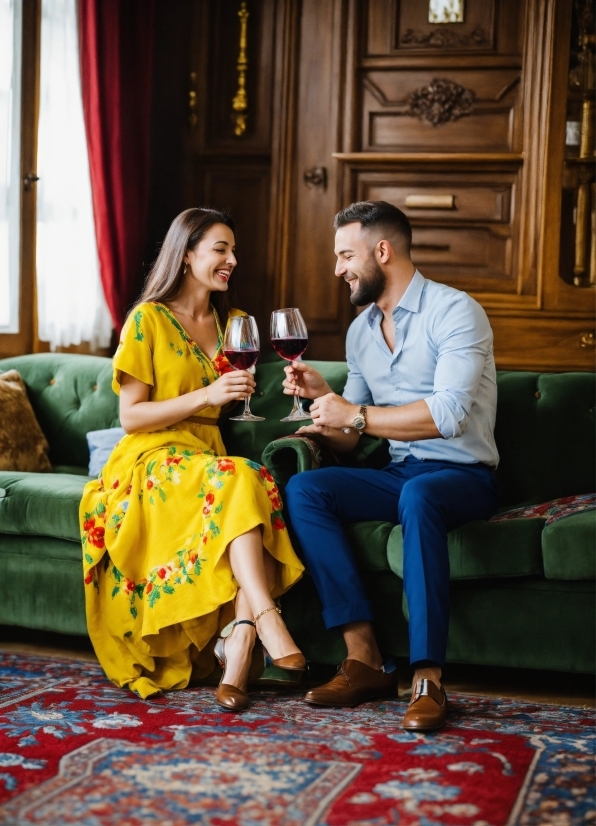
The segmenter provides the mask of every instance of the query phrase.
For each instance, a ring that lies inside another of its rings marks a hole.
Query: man
[[[396,694],[398,676],[391,661],[384,663],[373,632],[373,612],[355,565],[353,554],[341,525],[351,522],[379,520],[402,524],[404,556],[404,586],[409,612],[410,658],[414,671],[412,700],[404,717],[404,728],[431,731],[444,725],[448,701],[441,685],[441,668],[445,659],[449,614],[448,532],[471,520],[488,519],[498,508],[498,488],[494,473],[498,457],[493,435],[496,406],[496,378],[490,325],[482,307],[465,293],[423,278],[410,259],[411,227],[405,214],[387,202],[356,202],[335,217],[336,276],[347,281],[354,306],[371,305],[354,320],[347,335],[348,376],[343,397],[334,394],[318,371],[300,361],[287,368],[284,392],[312,399],[312,423],[297,432],[312,435],[336,451],[352,451],[362,433],[389,439],[392,462],[384,469],[327,468],[295,475],[287,486],[286,499],[290,519],[322,602],[325,626],[342,628],[348,656],[331,682],[307,692],[306,701],[316,705],[353,706],[365,700]]]

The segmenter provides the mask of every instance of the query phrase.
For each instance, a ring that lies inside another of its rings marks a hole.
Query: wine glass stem
[[[252,415],[250,409],[249,402],[250,404],[250,396],[246,396],[244,400],[244,405],[245,403],[244,410],[244,415]]]

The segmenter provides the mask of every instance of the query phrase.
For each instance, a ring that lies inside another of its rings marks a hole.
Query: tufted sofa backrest
[[[499,372],[498,377],[498,404],[495,436],[500,455],[498,475],[501,484],[503,504],[538,503],[562,496],[595,491],[594,457],[596,452],[595,409],[596,376],[592,373],[561,373]],[[111,360],[92,356],[50,353],[23,356],[0,360],[0,373],[15,368],[25,381],[34,410],[50,445],[50,458],[53,464],[86,466],[89,460],[86,432],[118,425],[118,400],[111,388],[112,369]],[[279,419],[288,412],[291,400],[280,391],[284,363],[276,362],[257,366],[257,392],[250,404],[255,414],[267,416],[267,421],[259,425],[222,422],[224,441],[231,453],[245,455],[258,460],[267,442],[296,430],[292,424],[279,423]],[[339,362],[313,362],[328,379],[335,391],[341,392],[346,373],[346,364]]]
[[[90,461],[86,435],[88,431],[118,426],[118,399],[111,389],[112,364],[110,359],[85,355],[48,353],[22,356],[0,360],[0,373],[13,369],[18,371],[27,386],[29,398],[41,427],[50,445],[50,460],[53,465],[66,465],[86,467]]]
[[[569,495],[596,491],[595,472],[596,438],[595,423],[595,403],[596,377],[594,373],[562,373],[498,372],[498,401],[495,437],[500,456],[499,475],[503,504],[538,503]]]

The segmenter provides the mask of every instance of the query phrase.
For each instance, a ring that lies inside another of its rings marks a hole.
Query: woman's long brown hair
[[[148,276],[141,294],[135,305],[145,302],[161,302],[174,299],[180,289],[184,276],[184,257],[188,250],[193,250],[211,227],[217,224],[225,224],[235,233],[234,221],[228,212],[207,208],[190,208],[181,213],[172,221],[157,258]],[[231,304],[229,290],[223,292],[215,291],[211,293],[211,302],[217,311],[222,325],[226,324]]]

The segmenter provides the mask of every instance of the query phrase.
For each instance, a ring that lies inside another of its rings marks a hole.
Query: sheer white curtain
[[[0,0],[0,332],[14,333],[18,331],[20,256],[20,123],[22,0]]]
[[[40,99],[38,157],[37,276],[38,300],[38,335],[41,340],[50,342],[51,349],[89,341],[95,346],[109,346],[112,324],[99,279],[99,266],[93,218],[90,178],[82,105],[76,10],[76,0],[42,0]]]

